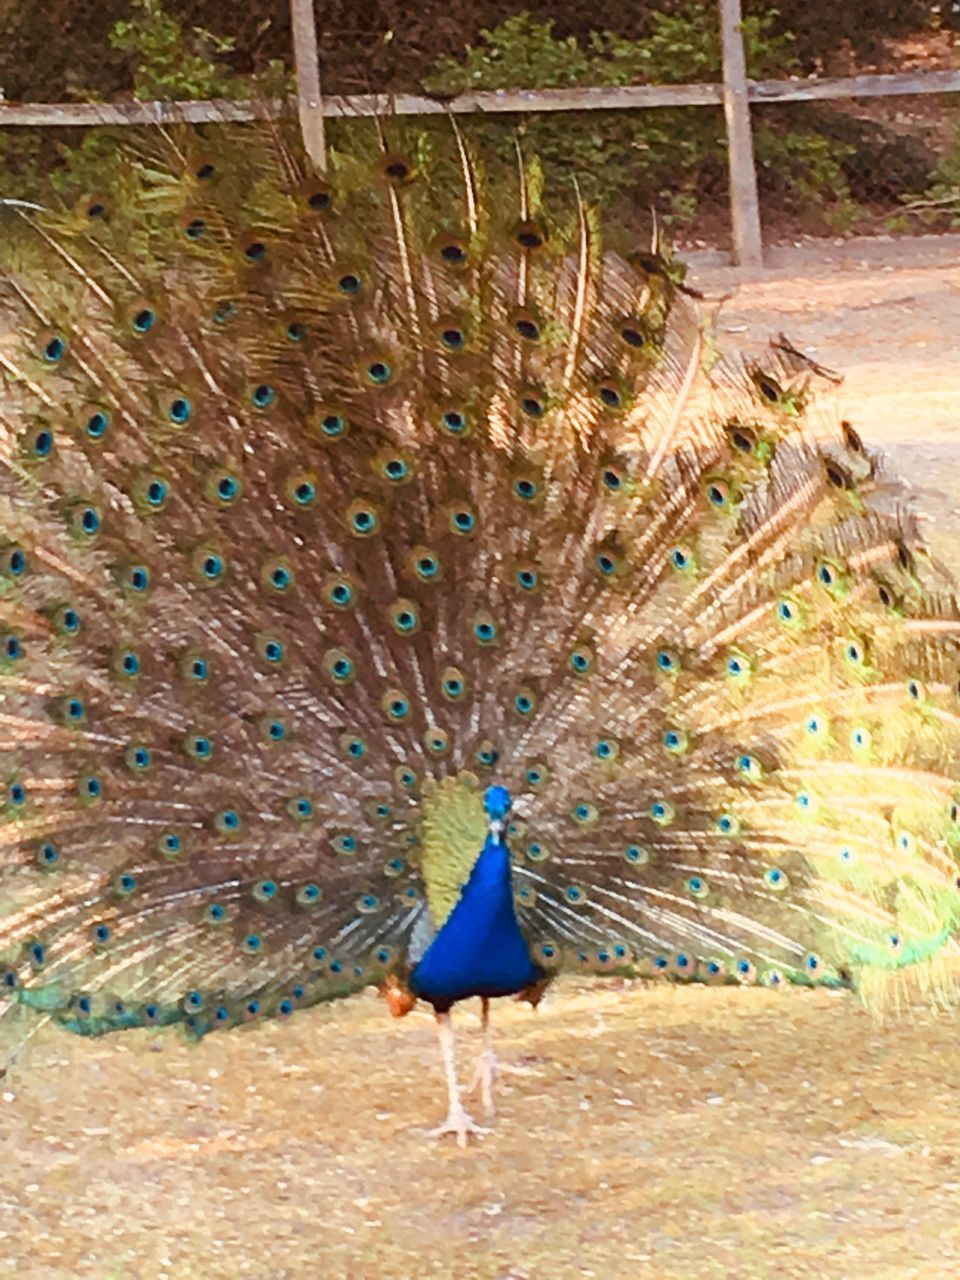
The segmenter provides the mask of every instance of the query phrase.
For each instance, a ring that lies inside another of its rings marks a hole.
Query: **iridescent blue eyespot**
[[[33,456],[39,459],[44,459],[48,457],[52,454],[54,446],[54,440],[53,433],[48,429],[41,429],[33,436],[32,449]]]
[[[184,396],[177,396],[170,403],[168,409],[168,417],[175,425],[182,426],[189,420],[192,414],[192,405],[190,400]]]
[[[147,306],[138,310],[132,317],[131,324],[135,332],[142,335],[147,333],[154,327],[157,317],[155,311]]]
[[[254,407],[261,410],[269,407],[276,401],[276,392],[274,388],[266,383],[255,386],[251,394],[251,399]]]
[[[109,416],[105,411],[95,410],[87,419],[85,426],[86,435],[92,440],[99,441],[104,437],[108,429],[110,420]]]
[[[79,513],[79,524],[80,528],[84,534],[91,537],[95,535],[99,532],[101,525],[101,518],[99,513],[96,508],[89,506],[81,509]]]
[[[67,351],[67,344],[65,339],[59,335],[55,335],[49,338],[43,348],[43,357],[46,362],[50,364],[55,364],[62,360]]]
[[[342,415],[330,413],[323,416],[320,422],[320,428],[323,434],[330,439],[334,439],[343,435],[346,430],[346,420]]]
[[[467,430],[467,419],[464,413],[454,410],[447,410],[442,416],[441,422],[444,429],[449,433],[453,435],[461,435]]]

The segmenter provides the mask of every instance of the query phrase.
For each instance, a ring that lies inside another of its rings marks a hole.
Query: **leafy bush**
[[[722,198],[726,189],[726,143],[720,108],[698,108],[576,112],[560,116],[545,113],[523,118],[520,127],[530,150],[537,153],[551,182],[577,180],[587,196],[607,202],[628,196],[636,203],[656,204],[669,221],[692,219],[703,197]],[[592,33],[586,46],[572,36],[557,38],[552,21],[541,21],[524,12],[482,33],[482,43],[467,48],[461,58],[442,57],[424,84],[429,92],[449,94],[472,90],[680,83],[721,78],[721,48],[716,5],[708,0],[686,0],[679,9],[651,13],[649,37],[635,42],[608,31]],[[814,131],[760,123],[755,141],[763,186],[784,204],[826,203],[841,220],[849,200],[842,169],[843,147],[834,150]],[[748,73],[756,79],[796,70],[790,36],[773,32],[776,12],[746,17],[743,28]],[[486,116],[478,131],[484,142],[508,164],[512,150],[512,125]]]

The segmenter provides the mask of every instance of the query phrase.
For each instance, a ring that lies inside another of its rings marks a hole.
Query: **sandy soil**
[[[328,1279],[564,1280],[578,1276],[647,1280],[952,1280],[960,1275],[960,1085],[956,1015],[876,1027],[849,997],[824,993],[588,986],[569,982],[550,994],[537,1014],[511,1004],[496,1013],[503,1054],[533,1074],[505,1079],[495,1131],[467,1152],[429,1141],[424,1132],[443,1115],[442,1085],[431,1022],[424,1013],[394,1024],[373,994],[189,1047],[172,1034],[138,1033],[90,1044],[47,1029],[35,1038],[25,1066],[0,1083],[0,1276],[153,1280]],[[778,250],[767,270],[725,302],[719,326],[728,343],[759,344],[778,329],[847,376],[842,395],[863,434],[889,450],[933,518],[935,545],[960,568],[960,237]],[[731,272],[704,254],[693,261],[695,281],[715,294],[733,286]],[[477,1050],[476,1019],[464,1014],[464,1055]]]

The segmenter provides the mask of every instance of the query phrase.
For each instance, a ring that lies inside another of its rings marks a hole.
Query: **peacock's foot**
[[[468,1138],[471,1134],[479,1137],[489,1134],[492,1130],[477,1125],[461,1105],[451,1108],[445,1121],[435,1129],[428,1131],[428,1137],[441,1138],[449,1134],[455,1134],[458,1146],[466,1148],[468,1142]]]
[[[493,1093],[493,1087],[496,1080],[505,1075],[524,1076],[536,1076],[540,1074],[534,1069],[500,1061],[494,1049],[487,1048],[481,1052],[468,1091],[470,1095],[479,1094],[485,1113],[491,1117],[495,1112]]]

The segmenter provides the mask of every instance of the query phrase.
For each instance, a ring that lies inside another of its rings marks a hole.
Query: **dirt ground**
[[[502,1054],[531,1074],[505,1078],[495,1130],[467,1152],[428,1140],[424,1131],[443,1117],[443,1089],[431,1020],[419,1011],[395,1024],[373,994],[189,1046],[173,1035],[143,1031],[90,1044],[47,1029],[35,1038],[25,1066],[0,1083],[0,1275],[32,1280],[90,1276],[102,1280],[412,1280],[435,1275],[461,1280],[804,1280],[956,1280],[960,1275],[960,1016],[926,1016],[878,1027],[847,996],[818,993],[567,984],[550,993],[538,1013],[510,1004],[495,1013]],[[759,345],[780,328],[824,363],[844,371],[846,409],[867,438],[889,449],[931,518],[935,547],[960,571],[960,237],[861,242],[776,251],[768,268],[724,303],[719,327],[726,344]],[[733,287],[733,273],[706,254],[693,260],[694,280],[713,295]],[[477,1048],[477,1018],[463,1013],[462,1076]]]

